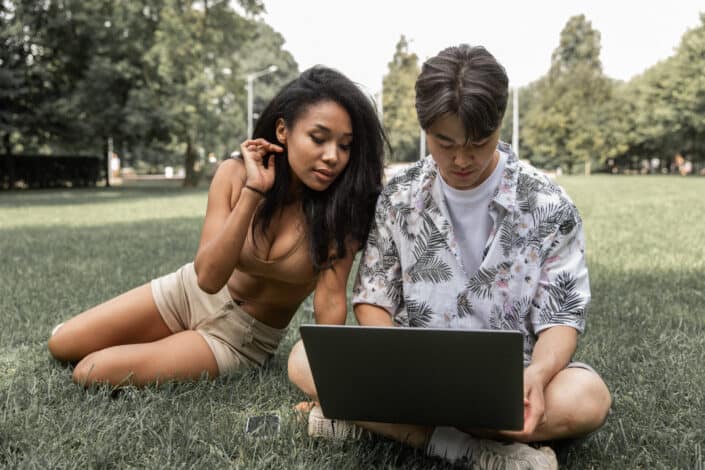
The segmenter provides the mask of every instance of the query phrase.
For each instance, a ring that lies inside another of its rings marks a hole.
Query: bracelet
[[[266,197],[266,193],[263,191],[253,187],[249,185],[245,185],[244,187],[258,194],[263,197]]]

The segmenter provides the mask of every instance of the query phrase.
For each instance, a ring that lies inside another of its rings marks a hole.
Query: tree
[[[396,50],[392,60],[388,65],[388,72],[383,79],[383,122],[388,134],[393,153],[390,159],[394,161],[413,161],[418,159],[419,148],[418,143],[420,131],[415,109],[415,81],[420,72],[417,55],[408,51],[409,43],[403,34],[396,46]]]
[[[560,44],[553,54],[551,67],[547,75],[535,83],[535,90],[538,96],[535,105],[529,109],[523,122],[523,139],[533,152],[548,164],[565,166],[570,173],[578,162],[585,163],[587,173],[593,160],[604,161],[610,152],[607,144],[610,140],[606,133],[605,108],[611,97],[613,85],[603,74],[599,58],[600,46],[600,35],[583,15],[571,17],[561,33]]]
[[[113,138],[124,154],[156,155],[163,160],[176,152],[183,155],[187,175],[186,184],[196,184],[200,159],[208,153],[227,155],[245,136],[245,73],[275,64],[280,71],[257,82],[257,104],[262,106],[284,82],[299,73],[291,54],[283,50],[284,38],[255,17],[265,9],[261,0],[240,0],[235,4],[225,0],[148,0],[125,2],[106,2],[102,0],[5,0],[0,2],[0,135],[6,153],[33,151],[105,154],[108,138]]]

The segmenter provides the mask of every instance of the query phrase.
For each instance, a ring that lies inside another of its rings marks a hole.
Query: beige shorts
[[[173,333],[190,329],[198,332],[206,341],[214,355],[221,375],[225,375],[242,367],[251,367],[262,366],[275,352],[279,343],[286,333],[287,329],[279,329],[268,326],[249,315],[232,299],[226,286],[215,294],[208,294],[199,288],[193,262],[185,265],[175,272],[151,281],[151,287],[154,300],[163,319]]]

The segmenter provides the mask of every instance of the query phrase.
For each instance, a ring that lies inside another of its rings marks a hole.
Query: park
[[[262,109],[279,88],[301,72],[279,33],[259,18],[267,2],[241,0],[235,10],[226,2],[165,2],[158,9],[137,1],[108,7],[93,0],[81,3],[48,2],[45,10],[30,2],[0,3],[1,77],[7,78],[0,90],[0,311],[0,468],[382,468],[395,469],[456,468],[422,452],[380,437],[340,442],[310,438],[292,408],[306,397],[287,378],[287,356],[299,337],[298,325],[314,322],[313,293],[301,304],[273,358],[262,369],[247,369],[213,380],[159,383],[140,388],[130,384],[81,387],[71,381],[72,366],[52,359],[46,347],[53,326],[86,309],[192,261],[197,252],[213,172],[251,132]],[[599,63],[599,34],[582,14],[571,18],[562,30],[550,70],[535,82],[513,89],[501,131],[502,140],[518,145],[520,156],[547,173],[570,195],[582,217],[592,297],[575,359],[592,365],[601,374],[614,400],[605,426],[586,437],[554,446],[561,469],[705,469],[705,152],[705,83],[702,78],[705,44],[705,13],[701,13],[699,26],[686,32],[672,56],[625,83],[605,76]],[[425,154],[413,105],[413,82],[421,66],[412,44],[402,35],[391,60],[378,105],[392,147],[386,156],[387,177]],[[245,432],[249,416],[278,413],[282,425],[276,434],[261,439]],[[352,323],[352,275],[348,283],[347,323]],[[20,41],[22,27],[38,29]],[[118,28],[129,34],[106,36]],[[578,37],[589,47],[574,47]],[[195,47],[179,48],[188,39]],[[217,32],[236,31],[230,38]]]

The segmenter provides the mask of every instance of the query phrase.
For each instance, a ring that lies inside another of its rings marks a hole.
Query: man
[[[316,436],[342,437],[363,428],[419,448],[450,461],[465,459],[469,464],[483,468],[557,468],[555,453],[548,447],[536,448],[523,444],[582,436],[603,425],[612,400],[602,378],[587,364],[571,362],[579,334],[585,329],[585,314],[590,296],[588,275],[585,263],[582,223],[578,211],[562,189],[526,163],[519,162],[509,146],[498,140],[508,95],[508,79],[502,66],[483,47],[462,46],[447,48],[425,63],[416,83],[416,109],[431,155],[393,178],[378,199],[376,219],[361,260],[353,301],[359,324],[370,325],[518,330],[524,334],[525,425],[523,431],[479,435],[471,430],[385,423],[350,423],[327,420],[316,405],[309,415],[309,434]],[[315,400],[315,389],[302,346],[297,344],[290,357],[289,374],[292,381]]]

